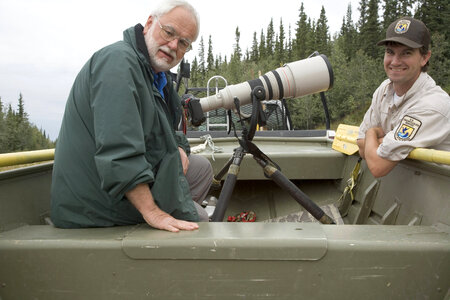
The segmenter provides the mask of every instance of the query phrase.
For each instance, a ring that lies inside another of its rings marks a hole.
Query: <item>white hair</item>
[[[193,6],[186,1],[182,0],[162,0],[156,8],[152,11],[151,15],[158,18],[166,14],[176,7],[182,7],[184,8],[191,13],[196,22],[197,26],[197,31],[195,35],[195,39],[197,38],[200,30],[200,18],[197,12]]]

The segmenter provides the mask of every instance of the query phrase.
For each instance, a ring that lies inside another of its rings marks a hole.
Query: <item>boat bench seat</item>
[[[252,142],[266,155],[273,161],[280,166],[282,173],[290,179],[338,179],[342,178],[342,170],[346,160],[346,156],[330,147],[331,140],[327,137],[327,131],[316,131],[300,130],[298,131],[257,131],[255,136]],[[209,144],[196,154],[202,155],[209,159],[212,164],[214,171],[214,175],[218,173],[234,154],[234,150],[239,147],[239,143],[237,139],[225,132],[194,132],[188,134],[189,141],[192,148],[205,143],[205,136],[210,136],[215,147],[220,148],[220,152],[213,152]],[[252,155],[246,154],[241,163],[238,178],[246,180],[253,179],[267,179],[264,175],[261,167],[252,157]]]
[[[261,150],[266,155],[281,168],[281,172],[289,179],[342,179],[342,170],[346,159],[345,155],[323,145],[319,143],[310,145],[309,147],[292,147],[292,144],[288,147],[282,143],[275,145],[261,141],[258,146]],[[254,160],[252,155],[246,154],[241,163],[238,178],[247,180],[256,179],[267,179],[264,175],[263,170],[259,164]],[[213,153],[212,151],[206,150],[198,154],[203,156],[210,160],[215,174],[217,174],[229,160],[233,155],[236,144],[228,147],[224,147],[222,153]]]

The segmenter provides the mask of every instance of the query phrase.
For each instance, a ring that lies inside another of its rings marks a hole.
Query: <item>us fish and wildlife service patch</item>
[[[395,32],[398,34],[402,34],[407,32],[409,28],[411,21],[407,20],[402,20],[398,21],[395,27]]]
[[[409,116],[404,116],[401,122],[394,135],[396,140],[403,141],[408,141],[412,140],[417,133],[422,124],[422,122],[421,121],[416,119]]]

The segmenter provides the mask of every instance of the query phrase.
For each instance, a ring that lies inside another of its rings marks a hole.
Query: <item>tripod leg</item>
[[[213,177],[212,183],[212,187],[217,190],[219,190],[221,186],[221,181],[224,175],[226,174],[230,167],[233,162],[234,156],[234,154],[222,168],[217,175]]]
[[[286,177],[280,171],[261,160],[255,158],[256,161],[264,168],[264,172],[279,186],[286,191],[316,219],[323,224],[335,224],[334,220],[331,218],[305,194]]]
[[[245,154],[243,151],[242,147],[238,147],[235,151],[231,160],[231,163],[229,167],[227,176],[226,178],[215,209],[213,214],[210,221],[217,222],[222,222],[234,189],[237,180],[237,176],[239,172],[240,164]]]

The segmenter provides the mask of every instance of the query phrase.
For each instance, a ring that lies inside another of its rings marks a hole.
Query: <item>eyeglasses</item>
[[[169,26],[163,25],[162,26],[158,19],[156,19],[161,30],[160,31],[160,36],[166,41],[170,42],[176,39],[178,39],[178,49],[179,49],[184,52],[188,52],[188,51],[192,50],[192,43],[189,39],[180,37],[175,31],[174,29]]]

